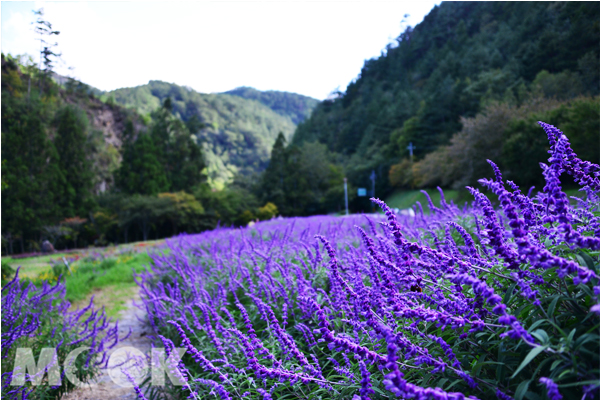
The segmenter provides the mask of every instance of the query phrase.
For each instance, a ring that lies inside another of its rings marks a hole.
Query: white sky
[[[1,2],[1,51],[13,55],[27,53],[39,60],[39,44],[33,32],[34,9],[44,8],[45,18],[60,35],[53,37],[58,43],[57,51],[62,52],[64,64],[56,67],[58,73],[72,76],[103,91],[146,84],[149,80],[160,80],[188,86],[205,93],[226,91],[239,86],[249,86],[262,90],[278,90],[299,93],[322,100],[338,87],[342,91],[359,74],[365,60],[375,57],[409,25],[414,27],[439,1],[384,1],[233,1],[165,2]],[[405,23],[401,23],[405,14],[410,14]]]

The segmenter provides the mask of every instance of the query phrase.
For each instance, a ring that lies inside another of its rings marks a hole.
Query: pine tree
[[[24,244],[26,240],[39,240],[39,230],[45,225],[55,224],[61,216],[59,202],[61,195],[61,189],[65,182],[64,176],[59,166],[57,152],[46,131],[43,119],[45,113],[42,105],[36,98],[29,102],[23,97],[10,96],[3,91],[1,120],[2,140],[2,235],[10,240],[9,252],[12,252],[12,240],[19,238],[21,243],[21,251],[25,251]]]
[[[53,67],[54,58],[58,58],[62,55],[54,53],[52,49],[57,46],[57,43],[48,42],[45,38],[49,38],[60,34],[60,32],[52,30],[52,26],[51,23],[43,19],[44,13],[43,9],[33,12],[38,17],[36,21],[34,30],[37,35],[38,33],[41,47],[40,54],[40,64],[39,68],[42,72],[39,83],[40,96],[43,93],[45,84],[51,77]]]
[[[175,191],[190,191],[204,181],[203,169],[205,165],[200,146],[198,146],[190,133],[190,127],[194,129],[200,129],[202,125],[197,121],[189,125],[184,124],[181,120],[172,114],[172,104],[170,98],[166,98],[160,109],[155,112],[153,116],[154,120],[151,132],[152,137],[157,147],[159,161],[164,167],[170,190]]]
[[[263,200],[273,202],[279,210],[287,210],[285,184],[287,172],[287,164],[288,156],[286,152],[286,139],[281,131],[277,137],[272,149],[270,162],[263,174],[261,182],[261,188]]]
[[[55,144],[59,158],[59,167],[66,180],[62,193],[61,204],[64,211],[64,215],[69,217],[86,215],[93,205],[92,191],[93,187],[93,174],[90,162],[87,157],[88,146],[87,141],[87,131],[88,123],[87,118],[81,110],[69,105],[59,110],[56,115],[55,120],[57,130]]]
[[[148,134],[140,133],[136,141],[130,140],[125,142],[122,163],[117,173],[117,186],[123,192],[129,194],[133,194],[154,195],[163,192],[167,192],[169,189],[168,181],[163,166],[159,160],[159,153],[152,137]]]

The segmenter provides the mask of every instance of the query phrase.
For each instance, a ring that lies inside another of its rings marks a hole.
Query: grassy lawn
[[[2,263],[6,263],[15,269],[20,267],[20,277],[23,278],[35,279],[39,277],[44,277],[52,273],[52,263],[62,263],[63,256],[71,265],[75,266],[87,257],[101,256],[105,258],[110,257],[118,257],[129,252],[136,252],[145,251],[146,248],[150,248],[158,246],[164,243],[164,240],[152,240],[154,241],[139,242],[101,248],[92,248],[82,249],[65,253],[59,251],[55,253],[41,256],[14,259],[10,256],[5,256],[1,257]]]
[[[393,208],[406,209],[411,207],[419,200],[425,213],[429,214],[428,202],[423,193],[419,190],[399,190],[394,192],[385,199],[386,204]],[[466,190],[454,190],[446,189],[444,192],[445,199],[449,204],[452,199],[456,205],[463,206],[465,201],[471,202],[473,199],[472,195]],[[570,204],[575,206],[577,202],[570,198],[572,196],[583,198],[585,197],[585,193],[576,189],[567,189],[563,191],[569,196]],[[424,189],[430,196],[436,208],[440,206],[440,195],[437,189]],[[497,198],[490,190],[483,189],[482,192],[487,195],[492,202],[497,206]]]
[[[72,273],[66,275],[67,299],[72,302],[84,300],[91,293],[95,290],[110,286],[117,286],[123,288],[129,286],[135,286],[133,275],[133,271],[140,273],[150,262],[150,257],[146,252],[130,255],[126,255],[115,258],[111,257],[96,261],[82,260],[76,263],[72,267]],[[64,266],[63,272],[66,273]]]
[[[164,240],[159,241],[145,242],[110,247],[86,249],[81,251],[62,254],[58,253],[36,257],[32,257],[20,259],[2,258],[2,264],[7,263],[14,269],[21,268],[19,274],[21,278],[30,280],[37,284],[43,281],[56,282],[58,276],[62,275],[66,283],[66,297],[72,304],[72,309],[86,306],[93,295],[96,307],[104,306],[109,317],[116,317],[125,306],[126,302],[136,294],[137,288],[133,278],[133,272],[142,272],[151,261],[148,251],[163,244]],[[63,261],[63,256],[68,263],[68,268]]]
[[[401,190],[393,193],[385,199],[387,205],[393,208],[406,209],[411,207],[418,201],[420,202],[425,213],[429,213],[428,204],[426,197],[420,190]],[[459,191],[455,190],[444,190],[445,199],[449,204],[452,199],[456,204],[459,198]],[[425,189],[433,201],[435,206],[439,207],[441,196],[437,189]]]
[[[104,307],[108,318],[118,319],[119,313],[126,308],[126,304],[128,300],[134,297],[138,289],[137,285],[129,283],[125,283],[123,284],[116,284],[93,289],[92,292],[87,294],[84,299],[72,302],[70,309],[73,310],[82,308],[88,305],[92,296],[95,298],[93,300],[95,308]]]

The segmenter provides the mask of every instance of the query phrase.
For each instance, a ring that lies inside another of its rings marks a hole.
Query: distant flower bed
[[[438,208],[429,200],[430,215],[425,215],[418,204],[413,215],[398,215],[374,198],[387,216],[366,216],[297,218],[264,222],[247,229],[224,229],[168,240],[169,254],[154,254],[150,271],[138,275],[144,305],[162,348],[184,347],[187,353],[169,368],[180,379],[165,390],[175,398],[332,399],[404,398],[409,399],[553,399],[599,398],[600,392],[600,303],[599,267],[600,234],[600,166],[577,159],[564,135],[554,127],[541,123],[552,145],[549,164],[541,166],[547,184],[538,196],[525,195],[513,182],[504,182],[498,168],[491,162],[496,179],[479,181],[498,196],[501,209],[494,209],[488,197],[471,187],[475,202],[462,208],[442,201]],[[571,207],[558,178],[567,171],[588,195],[577,207]],[[149,397],[159,392],[149,387],[144,389]]]
[[[58,398],[75,387],[75,383],[88,381],[97,371],[100,365],[105,362],[106,351],[112,348],[118,341],[118,327],[106,318],[103,310],[94,309],[92,301],[86,308],[69,312],[70,303],[64,299],[65,287],[62,279],[52,285],[46,282],[39,287],[30,282],[20,280],[18,270],[16,276],[2,288],[2,329],[1,333],[2,355],[2,398],[17,399],[43,399]],[[70,360],[69,354],[77,357]],[[83,349],[78,356],[77,349]],[[26,360],[32,355],[29,364]]]

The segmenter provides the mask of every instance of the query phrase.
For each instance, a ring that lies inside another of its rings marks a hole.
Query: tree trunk
[[[142,221],[141,227],[142,229],[143,241],[147,241],[148,234],[149,229],[148,225],[149,225],[147,220],[145,219],[143,220]]]

